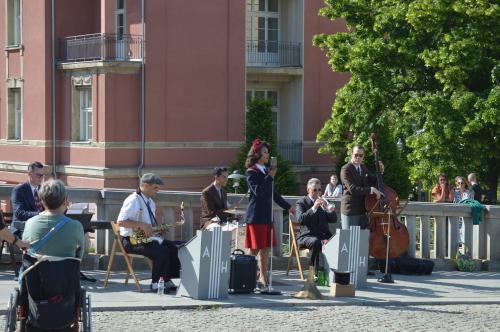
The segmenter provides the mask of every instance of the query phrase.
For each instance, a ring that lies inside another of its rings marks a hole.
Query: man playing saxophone
[[[145,173],[140,180],[140,186],[138,190],[127,197],[124,202],[120,211],[117,221],[120,227],[120,233],[125,250],[130,253],[144,255],[152,260],[152,282],[150,288],[153,292],[157,291],[159,278],[163,277],[165,284],[165,292],[175,288],[170,278],[179,278],[180,264],[178,257],[178,250],[174,243],[163,239],[159,236],[154,236],[153,230],[158,228],[160,224],[156,217],[156,207],[152,198],[156,195],[164,183],[159,176],[151,173]],[[144,234],[145,238],[149,238],[153,241],[131,241],[131,238],[136,239],[134,232],[139,232]]]

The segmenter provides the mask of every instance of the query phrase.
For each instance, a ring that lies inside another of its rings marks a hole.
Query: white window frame
[[[5,9],[6,21],[6,42],[7,46],[12,47],[21,46],[22,30],[22,4],[21,0],[7,0]]]
[[[116,44],[116,58],[121,59],[125,59],[125,41],[123,37],[127,33],[126,28],[126,0],[123,0],[123,8],[117,8],[120,0],[116,0],[115,21]],[[123,21],[122,32],[120,35],[119,30],[120,26],[119,25],[119,16],[123,16]]]
[[[22,91],[19,87],[18,89],[13,89],[13,94],[12,96],[14,100],[14,127],[13,132],[14,136],[11,138],[15,139],[19,139],[19,141],[22,137],[22,126],[23,120],[22,122],[23,117],[22,100]]]
[[[77,89],[79,96],[79,102],[80,106],[79,111],[79,141],[92,141],[93,123],[92,93],[92,86],[78,86]]]
[[[254,99],[255,97],[256,92],[263,92],[264,94],[264,99],[272,99],[267,96],[269,96],[269,92],[275,92],[276,94],[276,105],[273,105],[272,110],[274,114],[273,114],[276,120],[275,132],[276,138],[279,142],[280,124],[280,94],[279,89],[275,88],[249,88],[251,89],[247,89],[247,94],[249,93],[251,94],[250,99]]]
[[[247,36],[247,40],[254,42],[261,41],[269,41],[269,18],[277,18],[277,25],[278,35],[276,41],[279,42],[281,33],[280,26],[280,1],[278,0],[278,12],[272,12],[268,11],[268,0],[265,0],[265,11],[258,11],[258,0],[247,0],[248,15],[250,16],[249,22],[250,26],[249,28],[250,36]],[[259,40],[259,28],[258,24],[259,18],[265,18],[265,35],[264,40]],[[256,22],[257,26],[253,26],[254,21],[253,18],[257,18]],[[257,10],[253,10],[253,7],[257,8]],[[253,34],[256,33],[256,35]]]
[[[21,140],[23,133],[23,107],[22,92],[22,88],[14,83],[13,86],[7,88],[7,139],[12,140]]]

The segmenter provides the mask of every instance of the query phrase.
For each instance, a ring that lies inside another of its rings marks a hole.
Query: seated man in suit
[[[38,191],[43,181],[45,175],[44,166],[42,163],[35,161],[29,164],[28,169],[28,182],[20,184],[13,188],[11,196],[11,200],[13,212],[12,231],[16,236],[21,237],[27,220],[37,215],[44,210],[42,204],[38,195]]]
[[[228,180],[228,175],[227,168],[221,167],[217,167],[213,169],[214,182],[211,184],[202,191],[200,199],[201,205],[201,217],[200,228],[204,229],[215,221],[211,220],[217,216],[221,223],[226,221],[229,214],[222,212],[228,208],[227,201],[227,195],[224,189],[223,189]]]
[[[320,180],[316,178],[311,178],[307,184],[307,189],[308,195],[298,200],[296,204],[297,219],[301,226],[301,233],[297,240],[299,247],[306,248],[312,250],[310,264],[314,266],[316,270],[318,269],[319,257],[322,247],[322,240],[328,240],[332,235],[328,226],[329,223],[334,223],[338,220],[335,211],[335,206],[326,202],[321,196],[322,190]]]

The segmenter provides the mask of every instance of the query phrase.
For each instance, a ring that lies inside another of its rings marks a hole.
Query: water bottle
[[[165,285],[164,278],[162,277],[161,276],[158,282],[158,286],[157,293],[159,296],[163,296],[164,295],[164,291]]]

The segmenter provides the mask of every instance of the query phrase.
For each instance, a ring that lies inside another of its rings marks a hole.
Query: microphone
[[[273,169],[277,168],[277,157],[273,156],[271,156],[270,161],[270,168]]]

